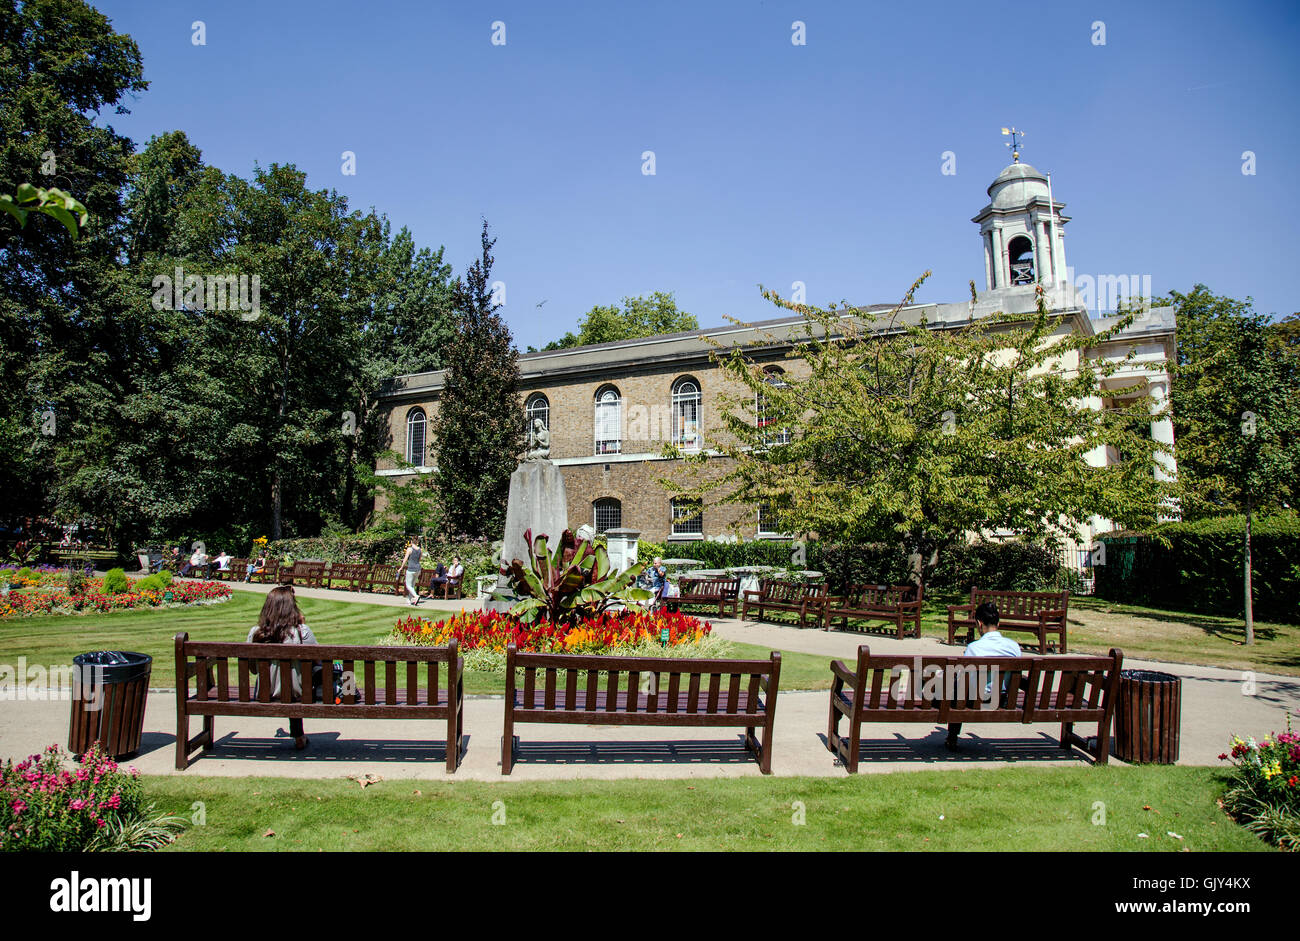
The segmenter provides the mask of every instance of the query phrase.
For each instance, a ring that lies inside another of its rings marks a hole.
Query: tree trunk
[[[1250,499],[1247,495],[1246,504],[1245,555],[1244,561],[1245,613],[1245,645],[1253,645],[1254,639],[1252,574],[1251,525],[1252,517]]]
[[[272,505],[271,540],[277,540],[281,539],[281,513],[282,503],[281,492],[282,484],[280,472],[276,470],[273,475],[272,486]]]

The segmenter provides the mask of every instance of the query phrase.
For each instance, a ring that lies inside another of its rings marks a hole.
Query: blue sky
[[[1011,124],[1027,131],[1022,160],[1052,173],[1056,198],[1067,203],[1066,254],[1076,273],[1149,275],[1156,295],[1202,282],[1218,293],[1254,297],[1258,310],[1285,315],[1300,308],[1291,285],[1296,272],[1300,7],[1292,3],[963,2],[912,4],[794,2],[368,2],[98,0],[95,5],[139,43],[150,88],[110,123],[142,145],[152,134],[182,128],[216,167],[247,176],[255,164],[296,163],[314,188],[332,188],[410,228],[419,244],[443,245],[457,271],[473,260],[481,216],[498,236],[496,277],[506,283],[506,316],[521,348],[562,335],[590,306],[656,290],[669,291],[706,326],[781,314],[757,295],[759,282],[786,295],[801,280],[812,304],[895,302],[920,272],[934,270],[920,300],[963,301],[972,277],[983,287],[983,262],[974,214],[987,202],[986,187],[1010,158],[998,129]],[[790,42],[795,20],[806,23],[806,46]],[[341,173],[343,151],[356,153],[356,175]],[[642,152],[655,151],[655,176],[642,174]],[[207,45],[193,45],[191,23],[204,22]],[[1255,153],[1256,175],[1242,175],[1242,152]],[[956,175],[941,174],[944,151],[956,154]],[[493,21],[505,22],[505,45],[492,45]],[[1094,45],[1096,21],[1104,23],[1105,45]]]

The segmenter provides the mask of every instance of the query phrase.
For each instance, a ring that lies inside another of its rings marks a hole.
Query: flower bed
[[[103,578],[88,578],[81,590],[73,593],[39,588],[10,592],[7,597],[0,597],[0,619],[50,614],[69,614],[102,613],[153,607],[209,603],[228,600],[233,593],[229,586],[219,582],[198,582],[175,580],[167,589],[135,591],[116,594],[103,593]],[[169,603],[164,599],[167,591],[173,596]]]
[[[399,619],[389,638],[390,643],[441,647],[454,638],[461,647],[468,669],[503,672],[506,646],[513,641],[520,651],[605,655],[610,654],[652,656],[724,656],[730,644],[711,636],[711,624],[692,616],[664,611],[652,613],[624,610],[586,619],[571,627],[544,622],[527,625],[513,615],[496,612],[461,612],[438,622],[417,616]],[[668,643],[662,644],[663,630],[668,629]]]
[[[143,787],[136,770],[123,771],[96,746],[85,755],[76,771],[65,769],[65,757],[58,745],[51,745],[41,755],[33,755],[18,764],[9,759],[0,769],[0,851],[65,851],[148,849],[171,841],[181,822],[168,814],[149,819],[154,806],[144,804]]]
[[[1231,752],[1219,755],[1220,759],[1231,761],[1230,784],[1222,800],[1222,807],[1243,825],[1272,844],[1291,851],[1300,850],[1300,734],[1291,731],[1287,730],[1257,742],[1252,736],[1245,739],[1233,736]]]

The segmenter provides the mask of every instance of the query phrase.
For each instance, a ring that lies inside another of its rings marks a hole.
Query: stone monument
[[[524,532],[531,529],[534,538],[545,533],[552,551],[568,525],[566,489],[561,471],[549,458],[549,434],[540,419],[534,419],[528,433],[526,457],[511,475],[501,558],[507,564],[514,559],[527,560],[533,548],[525,542]],[[484,610],[506,612],[513,606],[514,601],[489,598],[484,604]],[[515,597],[506,578],[498,575],[494,591],[508,600]]]

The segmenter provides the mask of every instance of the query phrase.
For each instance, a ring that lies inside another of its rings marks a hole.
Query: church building
[[[571,529],[588,523],[600,531],[629,527],[648,540],[683,544],[669,549],[672,555],[689,555],[689,542],[717,537],[788,538],[764,507],[704,506],[701,511],[676,503],[659,483],[676,463],[660,453],[669,440],[685,451],[708,450],[710,430],[721,426],[716,399],[721,392],[742,393],[709,361],[714,345],[742,344],[756,360],[770,359],[766,369],[774,384],[799,361],[782,357],[801,333],[802,318],[792,316],[741,326],[733,325],[576,348],[521,354],[520,423],[539,418],[549,431],[551,459],[563,470]],[[1036,288],[1041,284],[1059,331],[1095,334],[1113,325],[1113,320],[1090,311],[1088,299],[1071,283],[1066,261],[1063,204],[1053,200],[1049,178],[1017,157],[988,187],[989,203],[971,220],[979,226],[985,289],[972,301],[904,307],[900,316],[938,326],[955,326],[1000,312],[1033,314]],[[1153,438],[1173,445],[1172,421],[1157,414],[1169,392],[1166,364],[1174,358],[1175,311],[1166,307],[1146,310],[1103,348],[1100,355],[1119,361],[1136,349],[1134,360],[1102,383],[1092,405],[1101,410],[1142,393],[1151,396]],[[392,476],[433,473],[429,432],[443,386],[443,371],[396,376],[381,391],[392,449],[404,454],[413,471],[380,464],[378,474]],[[1078,536],[1077,545],[1086,548],[1097,534],[1113,528],[1107,520],[1095,519]],[[1091,464],[1116,463],[1118,456],[1101,447],[1087,456]],[[1155,467],[1159,477],[1176,473],[1172,459]],[[894,305],[873,305],[865,310],[890,311]],[[755,402],[755,414],[762,423],[762,404]]]

